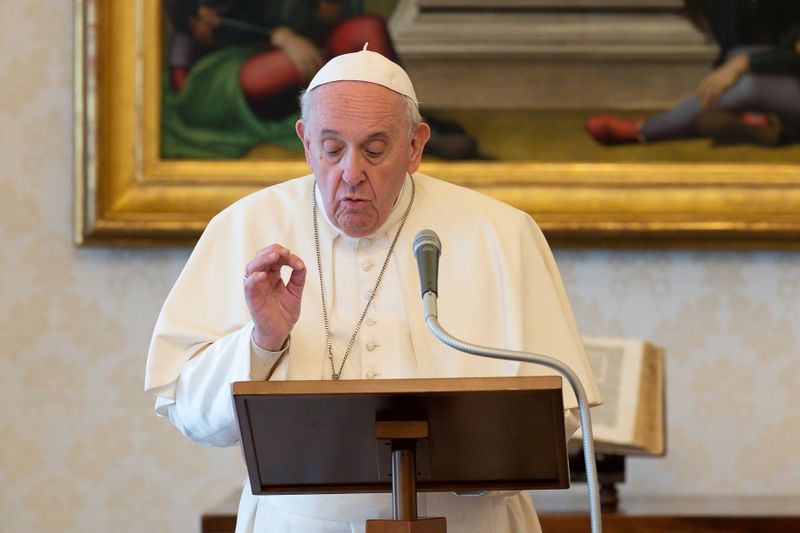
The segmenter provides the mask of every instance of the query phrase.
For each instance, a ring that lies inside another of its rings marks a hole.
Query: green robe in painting
[[[266,42],[252,43],[253,36],[230,28],[220,28],[217,39],[223,46],[204,54],[192,65],[185,85],[179,93],[171,87],[167,71],[163,74],[162,97],[161,153],[163,158],[235,159],[243,157],[252,148],[260,144],[268,143],[300,151],[302,146],[295,133],[294,125],[299,116],[299,110],[278,119],[264,120],[255,114],[247,101],[239,84],[239,73],[245,61],[253,55],[265,49]],[[324,28],[314,20],[313,14],[317,6],[317,0],[298,0],[279,2],[256,0],[240,0],[229,4],[232,8],[228,16],[267,28],[285,25],[317,42],[324,36]],[[362,1],[345,0],[343,8],[345,17],[362,11]],[[193,13],[203,0],[189,0],[181,7]]]
[[[163,77],[162,138],[162,158],[188,158],[221,159],[242,157],[254,146],[265,143],[270,143],[299,150],[303,147],[295,134],[294,125],[299,116],[298,111],[279,120],[265,121],[255,115],[245,97],[239,83],[239,72],[245,60],[253,54],[253,50],[245,47],[229,46],[212,52],[202,57],[192,68],[183,90],[178,93],[170,86],[168,74]]]

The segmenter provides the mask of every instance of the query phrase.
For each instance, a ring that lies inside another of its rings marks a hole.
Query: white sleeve
[[[282,354],[288,349],[288,342],[280,352],[270,352],[262,350],[253,344],[251,339],[252,323],[248,323],[240,329],[215,341],[184,364],[177,382],[174,402],[160,398],[156,402],[156,411],[167,415],[172,423],[189,439],[210,446],[231,446],[237,444],[240,438],[238,426],[235,415],[230,384],[239,381],[265,380]]]

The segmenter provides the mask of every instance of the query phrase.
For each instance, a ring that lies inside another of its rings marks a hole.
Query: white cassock
[[[312,218],[313,176],[309,175],[258,191],[225,209],[210,222],[164,304],[156,325],[147,362],[145,389],[157,396],[155,408],[189,438],[210,446],[232,446],[240,441],[228,384],[248,380],[331,379],[331,366],[326,351]],[[416,199],[342,373],[342,379],[540,375],[556,373],[544,367],[476,357],[457,352],[436,340],[424,324],[416,262],[411,250],[415,234],[425,228],[435,231],[442,241],[438,306],[440,323],[455,336],[477,344],[546,354],[564,361],[579,375],[592,405],[601,401],[555,262],[541,231],[527,214],[473,191],[415,173]],[[408,176],[391,216],[375,234],[365,238],[349,238],[329,223],[318,195],[322,271],[333,336],[333,350],[337,372],[355,326],[377,278],[412,191]],[[345,533],[363,531],[366,518],[391,518],[390,494],[253,496],[246,481],[239,507],[236,532]],[[302,258],[308,269],[299,320],[292,332],[288,349],[282,354],[261,351],[251,343],[252,322],[245,303],[242,284],[245,267],[259,249],[276,242]],[[480,497],[440,493],[420,493],[418,508],[420,516],[446,516],[449,531],[468,533],[524,532],[539,531],[539,523],[528,492],[502,492]],[[573,391],[564,383],[565,410],[578,406]]]

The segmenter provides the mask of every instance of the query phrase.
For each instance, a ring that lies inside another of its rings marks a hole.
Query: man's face
[[[362,237],[374,233],[387,219],[402,187],[407,172],[415,172],[419,166],[423,147],[429,136],[429,127],[421,123],[412,134],[403,98],[395,92],[376,84],[352,81],[339,81],[316,87],[311,96],[310,117],[297,123],[296,130],[304,145],[307,163],[313,172],[319,185],[325,210],[331,222],[349,236]]]

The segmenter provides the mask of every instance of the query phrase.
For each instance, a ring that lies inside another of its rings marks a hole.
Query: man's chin
[[[348,236],[354,238],[361,238],[366,237],[373,234],[377,228],[370,227],[365,229],[363,228],[341,227],[340,229]]]
[[[350,237],[359,238],[368,236],[375,232],[378,228],[376,221],[373,217],[355,217],[349,216],[339,218],[337,222],[341,230]]]

